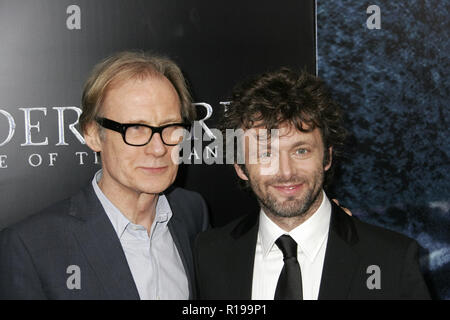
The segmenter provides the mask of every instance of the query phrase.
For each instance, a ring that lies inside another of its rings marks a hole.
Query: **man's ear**
[[[332,162],[332,147],[329,147],[327,151],[325,151],[329,153],[328,154],[327,158],[328,160],[324,167],[324,171],[328,171],[330,169]]]
[[[234,164],[234,167],[237,174],[242,180],[249,180],[246,173],[245,173],[243,169],[240,165],[236,164]]]
[[[84,132],[84,137],[85,141],[89,148],[96,152],[101,152],[102,146],[99,129],[98,125],[94,122],[92,120],[89,124],[88,123]]]

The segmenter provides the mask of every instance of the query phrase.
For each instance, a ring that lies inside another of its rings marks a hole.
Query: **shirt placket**
[[[154,224],[152,227],[150,235],[150,256],[152,264],[153,269],[155,273],[154,276],[155,287],[154,296],[157,301],[161,299],[160,291],[161,285],[160,280],[160,269],[159,271],[160,264],[158,258],[157,249],[156,251],[155,245],[160,237],[161,227],[161,217],[157,216]]]

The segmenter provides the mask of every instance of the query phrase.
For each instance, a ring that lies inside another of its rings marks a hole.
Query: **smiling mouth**
[[[274,188],[278,191],[284,194],[291,195],[297,193],[301,188],[302,184],[294,184],[290,185],[274,185],[273,188]]]

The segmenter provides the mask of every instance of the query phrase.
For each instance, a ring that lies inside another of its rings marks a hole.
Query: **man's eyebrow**
[[[291,145],[291,148],[293,148],[306,145],[311,145],[312,142],[307,140],[301,140],[296,142]]]
[[[312,141],[306,140],[299,140],[295,142],[290,146],[292,148],[304,145],[311,145],[312,143]],[[269,137],[266,138],[268,139],[258,139],[257,143],[260,145],[267,144],[265,145],[270,146],[272,141],[273,140]]]
[[[161,126],[162,125],[173,123],[182,123],[183,121],[182,119],[178,118],[172,118],[161,122],[159,125]]]

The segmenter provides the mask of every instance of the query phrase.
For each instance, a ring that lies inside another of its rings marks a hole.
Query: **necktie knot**
[[[282,252],[283,254],[283,259],[286,260],[292,258],[298,259],[297,258],[297,244],[296,242],[291,236],[287,235],[282,235],[277,239],[275,243]]]

